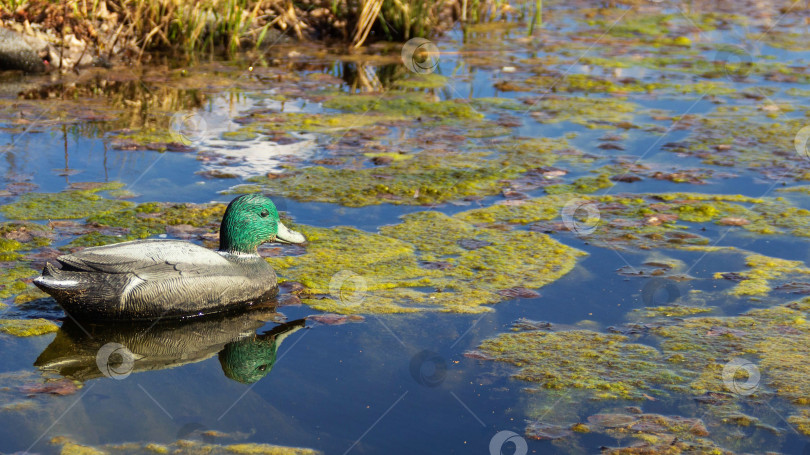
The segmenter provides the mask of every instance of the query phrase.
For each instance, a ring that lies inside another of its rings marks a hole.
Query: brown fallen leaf
[[[463,355],[464,357],[472,359],[483,360],[490,360],[494,359],[490,356],[485,354],[480,351],[476,350],[472,350],[470,351],[466,351]]]
[[[573,435],[573,431],[568,428],[562,426],[536,421],[528,424],[526,430],[526,435],[531,438],[541,440],[554,440],[564,438]]]
[[[744,218],[738,217],[728,217],[721,219],[718,223],[722,225],[731,226],[742,226],[750,224],[750,221]]]
[[[743,337],[749,334],[744,331],[722,327],[715,326],[710,329],[706,334],[706,336],[715,336],[730,335],[736,337]]]
[[[423,268],[430,270],[446,270],[454,268],[454,265],[448,262],[442,261],[421,261],[420,263]]]
[[[532,320],[525,318],[520,318],[513,323],[512,328],[518,330],[550,330],[552,327],[552,323],[545,321],[538,321]]]
[[[664,223],[670,223],[675,221],[679,218],[677,214],[660,214],[651,216],[645,218],[644,223],[647,225],[658,226]]]
[[[284,294],[277,297],[278,306],[298,306],[302,305],[302,301],[297,295],[291,294]]]
[[[300,293],[301,291],[305,289],[304,285],[299,282],[293,281],[286,281],[279,284],[279,288],[284,292],[294,294]]]
[[[484,247],[492,245],[492,243],[487,241],[475,239],[462,239],[457,242],[459,246],[467,250],[475,250]]]
[[[618,144],[612,143],[601,143],[597,148],[604,150],[625,150],[624,147]]]
[[[514,206],[518,206],[523,205],[526,203],[526,199],[505,199],[507,200],[502,200],[495,203],[499,205]]]
[[[638,418],[630,415],[622,414],[595,414],[587,418],[588,423],[597,426],[608,428],[626,427],[636,422]]]
[[[611,177],[610,180],[618,182],[631,183],[636,182],[642,180],[642,178],[636,175],[630,174],[619,174]]]
[[[729,401],[729,400],[733,399],[733,395],[727,393],[707,391],[702,395],[693,399],[696,401],[706,404],[715,405],[722,404]]]
[[[72,381],[68,379],[61,379],[61,380],[39,384],[30,384],[21,386],[20,390],[27,394],[51,394],[63,396],[72,394],[78,391],[78,386]]]

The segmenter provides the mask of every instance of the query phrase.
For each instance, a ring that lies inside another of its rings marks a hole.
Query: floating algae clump
[[[689,232],[689,226],[677,223],[681,221],[691,223],[710,223],[729,226],[756,234],[773,234],[810,235],[810,211],[794,207],[779,198],[754,198],[737,195],[713,195],[694,193],[632,194],[597,196],[578,194],[559,194],[524,200],[510,206],[497,204],[489,207],[467,211],[455,216],[469,222],[485,224],[505,223],[512,224],[537,223],[530,228],[546,232],[567,228],[560,223],[540,223],[560,218],[563,206],[575,197],[584,203],[591,204],[598,210],[600,220],[594,232],[588,235],[588,240],[599,246],[649,248],[688,248],[708,244],[708,238]]]
[[[10,261],[18,259],[21,255],[15,252],[22,248],[22,244],[16,240],[10,239],[0,238],[0,261]]]
[[[260,114],[253,115],[249,120],[245,119],[244,121],[254,123],[240,129],[241,134],[254,134],[263,130],[274,131],[333,133],[338,133],[350,129],[362,128],[380,124],[403,121],[405,117],[394,115],[369,115],[348,113],[334,114],[315,114],[294,112],[284,113]]]
[[[271,177],[262,176],[249,179],[253,184],[234,188],[234,192],[255,192],[257,188],[286,197],[307,201],[327,202],[356,207],[385,203],[422,205],[450,201],[469,196],[481,196],[498,194],[507,183],[503,180],[516,177],[532,169],[553,164],[559,157],[553,151],[567,147],[565,140],[540,139],[501,147],[488,151],[443,151],[439,153],[427,151],[412,155],[410,159],[394,160],[390,165],[364,169],[339,169],[315,166],[290,171]]]
[[[810,358],[805,347],[810,341],[810,325],[807,321],[810,310],[810,296],[800,300],[768,308],[751,310],[738,316],[727,317],[699,316],[684,318],[682,314],[666,314],[656,322],[647,325],[647,329],[659,340],[658,350],[648,346],[631,344],[626,336],[579,330],[552,332],[538,330],[503,334],[482,344],[480,350],[494,359],[511,363],[521,367],[515,375],[527,380],[544,383],[553,379],[549,384],[564,383],[568,388],[602,381],[600,370],[608,365],[616,366],[607,376],[617,380],[629,372],[638,371],[639,385],[661,384],[667,389],[690,394],[700,394],[710,391],[726,391],[736,393],[735,384],[723,380],[722,369],[728,361],[743,356],[757,362],[764,375],[761,386],[770,387],[781,397],[796,405],[810,407]],[[544,376],[543,368],[556,373]],[[679,377],[676,382],[661,379]]]
[[[151,455],[163,453],[194,455],[198,454],[215,455],[315,455],[321,453],[310,448],[289,447],[259,443],[213,444],[191,440],[179,440],[170,444],[140,443],[108,444],[97,446],[92,446],[80,444],[65,437],[56,437],[51,440],[51,444],[61,446],[61,455],[109,455],[124,454],[131,455]]]
[[[61,449],[60,455],[108,455],[108,452],[103,451],[95,448],[78,444],[71,442],[65,442]]]
[[[508,232],[479,228],[437,212],[420,212],[405,216],[402,223],[382,228],[380,234],[372,234],[346,227],[329,229],[300,227],[308,238],[307,253],[303,255],[268,259],[284,281],[298,281],[308,287],[303,301],[320,310],[343,313],[362,312],[368,313],[409,312],[431,310],[462,312],[487,312],[483,305],[496,303],[505,299],[499,292],[515,287],[538,288],[556,280],[572,269],[578,257],[584,253],[561,244],[544,234],[522,231]]]
[[[737,392],[735,384],[723,381],[722,372],[727,361],[740,356],[759,358],[759,368],[763,373],[762,385],[771,387],[778,395],[794,404],[806,405],[810,404],[806,397],[810,396],[810,359],[805,348],[810,339],[810,324],[805,323],[810,309],[810,299],[806,298],[799,301],[764,309],[755,309],[736,317],[701,317],[689,318],[675,324],[662,326],[653,331],[661,338],[661,350],[666,355],[678,355],[683,359],[682,366],[691,372],[693,379],[683,391],[696,394],[720,390]]]
[[[18,250],[28,250],[45,246],[50,245],[52,233],[50,229],[45,226],[31,222],[0,222],[0,252]],[[2,245],[6,245],[5,250]]]
[[[641,399],[644,393],[651,392],[659,382],[682,382],[686,380],[676,374],[668,371],[661,354],[655,348],[629,342],[627,337],[620,335],[611,335],[583,330],[560,332],[533,331],[503,334],[483,342],[479,348],[485,354],[496,360],[510,363],[518,367],[514,377],[539,384],[546,389],[587,389],[593,391],[594,397],[602,399]]]
[[[667,144],[664,148],[671,152],[698,157],[706,164],[741,169],[748,169],[761,174],[767,178],[778,179],[791,178],[804,181],[810,180],[810,163],[803,154],[797,153],[794,138],[799,130],[807,124],[804,117],[791,118],[781,115],[774,119],[763,118],[763,112],[750,107],[721,107],[705,116],[700,116],[697,124],[693,126],[693,133],[682,141]]]
[[[703,313],[708,313],[712,311],[712,308],[678,305],[667,305],[665,306],[646,307],[643,309],[639,309],[633,310],[633,313],[645,318],[653,318],[662,316],[669,317],[679,317],[690,316]]]
[[[802,409],[799,414],[789,416],[787,420],[791,424],[795,426],[798,431],[806,435],[810,435],[810,409]]]
[[[741,411],[741,406],[777,395],[781,400],[768,400],[775,414],[791,416],[790,421],[806,434],[810,434],[810,358],[806,348],[810,340],[810,313],[810,297],[786,304],[749,311],[739,316],[721,317],[662,318],[643,326],[658,340],[657,349],[643,344],[632,343],[630,337],[582,330],[551,332],[540,330],[506,333],[483,342],[474,358],[487,358],[516,365],[513,377],[541,385],[528,391],[546,390],[545,394],[584,392],[586,397],[571,394],[573,402],[589,399],[647,399],[651,396],[666,397],[672,393],[698,397],[704,416],[733,427],[750,426],[767,431],[779,431]],[[755,368],[757,380],[749,383],[749,368]],[[631,325],[629,332],[633,334],[638,325]]]
[[[394,82],[395,87],[407,88],[426,89],[436,89],[441,88],[447,85],[449,81],[449,77],[434,73],[423,74],[411,73],[406,77]]]
[[[51,243],[49,228],[34,223],[26,222],[0,222],[0,262],[17,260],[22,257],[21,252],[45,246]]]
[[[377,95],[360,95],[356,94],[335,96],[323,103],[323,107],[351,112],[370,112],[411,117],[425,116],[434,117],[440,117],[444,119],[479,119],[484,117],[464,101],[435,101],[429,98],[426,94],[420,93],[392,91],[383,96]]]
[[[35,336],[55,332],[60,328],[56,324],[48,320],[39,318],[37,319],[0,319],[0,332],[20,337]]]
[[[554,194],[577,193],[584,194],[593,193],[600,189],[610,188],[614,185],[607,174],[602,173],[598,175],[582,177],[569,184],[559,184],[547,186],[545,189],[547,194]]]
[[[192,204],[150,203],[145,203],[113,212],[105,212],[87,217],[87,223],[100,229],[98,232],[91,232],[74,239],[69,246],[95,246],[132,240],[143,239],[156,235],[167,233],[167,226],[177,226],[184,229],[189,234],[198,234],[217,231],[226,207],[224,204],[208,204],[202,205]],[[115,235],[105,234],[106,231],[115,232]]]
[[[724,450],[707,438],[710,433],[701,419],[676,416],[666,416],[658,414],[609,414],[604,413],[588,416],[588,422],[594,432],[604,434],[616,439],[621,440],[626,437],[631,437],[637,441],[626,447],[604,447],[601,453],[614,455],[647,453],[652,454],[669,454],[696,453],[718,455],[732,454],[732,452]]]
[[[541,98],[537,103],[532,105],[532,117],[542,123],[558,123],[567,121],[592,128],[610,128],[620,124],[629,124],[634,118],[633,114],[638,106],[634,103],[619,99],[588,97],[549,97]]]
[[[203,205],[191,204],[145,203],[134,207],[110,213],[102,213],[88,217],[88,223],[96,223],[104,226],[130,228],[132,234],[142,234],[146,236],[165,232],[165,226],[180,225],[188,225],[194,227],[206,227],[219,226],[227,206],[223,204],[207,204]]]
[[[118,183],[111,183],[90,189],[69,190],[59,193],[28,193],[21,195],[18,201],[8,205],[0,206],[0,212],[9,219],[24,220],[71,219],[84,218],[102,212],[114,211],[134,205],[132,202],[120,201],[103,198],[98,192],[121,188],[124,184]]]
[[[745,264],[752,269],[733,274],[733,279],[739,282],[728,292],[732,295],[739,296],[766,296],[772,289],[770,282],[776,280],[785,281],[792,277],[800,277],[810,275],[810,268],[805,267],[802,261],[792,261],[755,254],[751,254],[745,257]],[[730,276],[722,272],[717,272],[714,277],[720,279]]]
[[[38,272],[22,265],[8,269],[4,268],[0,268],[0,299],[5,299],[23,292],[28,286],[24,280],[31,277],[36,276]]]

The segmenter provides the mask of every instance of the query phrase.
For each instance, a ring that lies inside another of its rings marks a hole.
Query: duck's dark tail
[[[46,263],[41,276],[37,277],[33,282],[39,288],[59,301],[72,297],[81,292],[83,288],[82,280],[78,273],[61,270],[50,263]]]

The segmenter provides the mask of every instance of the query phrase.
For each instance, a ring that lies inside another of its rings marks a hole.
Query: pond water
[[[9,78],[0,106],[0,199],[4,238],[21,240],[0,263],[3,320],[54,320],[62,329],[33,337],[0,334],[0,449],[4,453],[150,453],[181,449],[189,453],[276,453],[250,443],[314,449],[326,453],[643,453],[758,453],[809,453],[810,334],[799,303],[807,292],[808,161],[806,152],[810,53],[805,5],[641,2],[634,6],[549,2],[543,28],[529,38],[525,24],[479,26],[436,39],[436,64],[409,72],[400,55],[401,45],[379,44],[352,56],[311,45],[281,44],[232,62],[213,61],[122,70],[90,70],[58,80]],[[38,270],[46,260],[70,249],[152,235],[212,244],[205,233],[216,230],[218,211],[197,225],[183,220],[138,231],[144,216],[123,215],[124,206],[85,206],[66,216],[58,204],[88,204],[87,200],[200,204],[228,203],[237,192],[264,191],[306,233],[323,239],[301,249],[264,248],[283,280],[304,282],[303,303],[183,322],[162,321],[147,326],[76,324],[23,278],[9,278],[12,270]],[[456,247],[453,223],[415,233],[395,231],[405,216],[427,211],[441,224],[458,219],[481,244]],[[384,259],[393,237],[417,246],[417,264],[428,271],[419,283]],[[331,250],[323,242],[345,240],[359,231],[344,230],[330,238],[320,229],[346,225],[377,236],[381,251]],[[328,292],[330,279],[345,268],[369,282],[358,306]],[[102,371],[97,355],[106,343],[119,343],[135,355],[134,368]],[[578,342],[580,334],[621,334],[628,338],[594,343],[620,347],[616,355]],[[737,357],[754,361],[758,377],[722,376],[722,369]],[[638,343],[671,362],[673,370],[632,357]],[[45,244],[34,245],[19,232],[23,220],[41,224]],[[504,349],[488,347],[484,341],[528,332],[539,334]],[[595,208],[599,222],[577,211],[565,221],[562,206],[572,200]],[[672,334],[697,318],[694,346]],[[542,262],[574,249],[585,253],[546,269]],[[546,241],[560,242],[524,252],[510,241]],[[529,215],[534,201],[552,208],[548,217]],[[326,250],[319,268],[296,261]],[[241,350],[258,353],[256,378]],[[757,390],[742,394],[733,384],[750,379]],[[737,316],[752,310],[774,310],[742,321]],[[774,309],[798,312],[775,322]],[[421,294],[386,294],[388,279],[391,287]],[[737,292],[742,283],[761,286],[750,292]],[[511,209],[486,216],[472,210]],[[69,203],[55,193],[79,195]],[[562,345],[546,343],[557,332]]]

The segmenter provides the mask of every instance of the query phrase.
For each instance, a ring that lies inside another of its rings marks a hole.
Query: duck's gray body
[[[33,283],[55,298],[71,317],[88,319],[124,320],[203,315],[274,297],[277,292],[277,278],[271,266],[257,254],[235,254],[210,250],[188,242],[172,240],[146,240],[89,248],[77,253],[57,257],[61,270],[48,263],[40,276]]]

